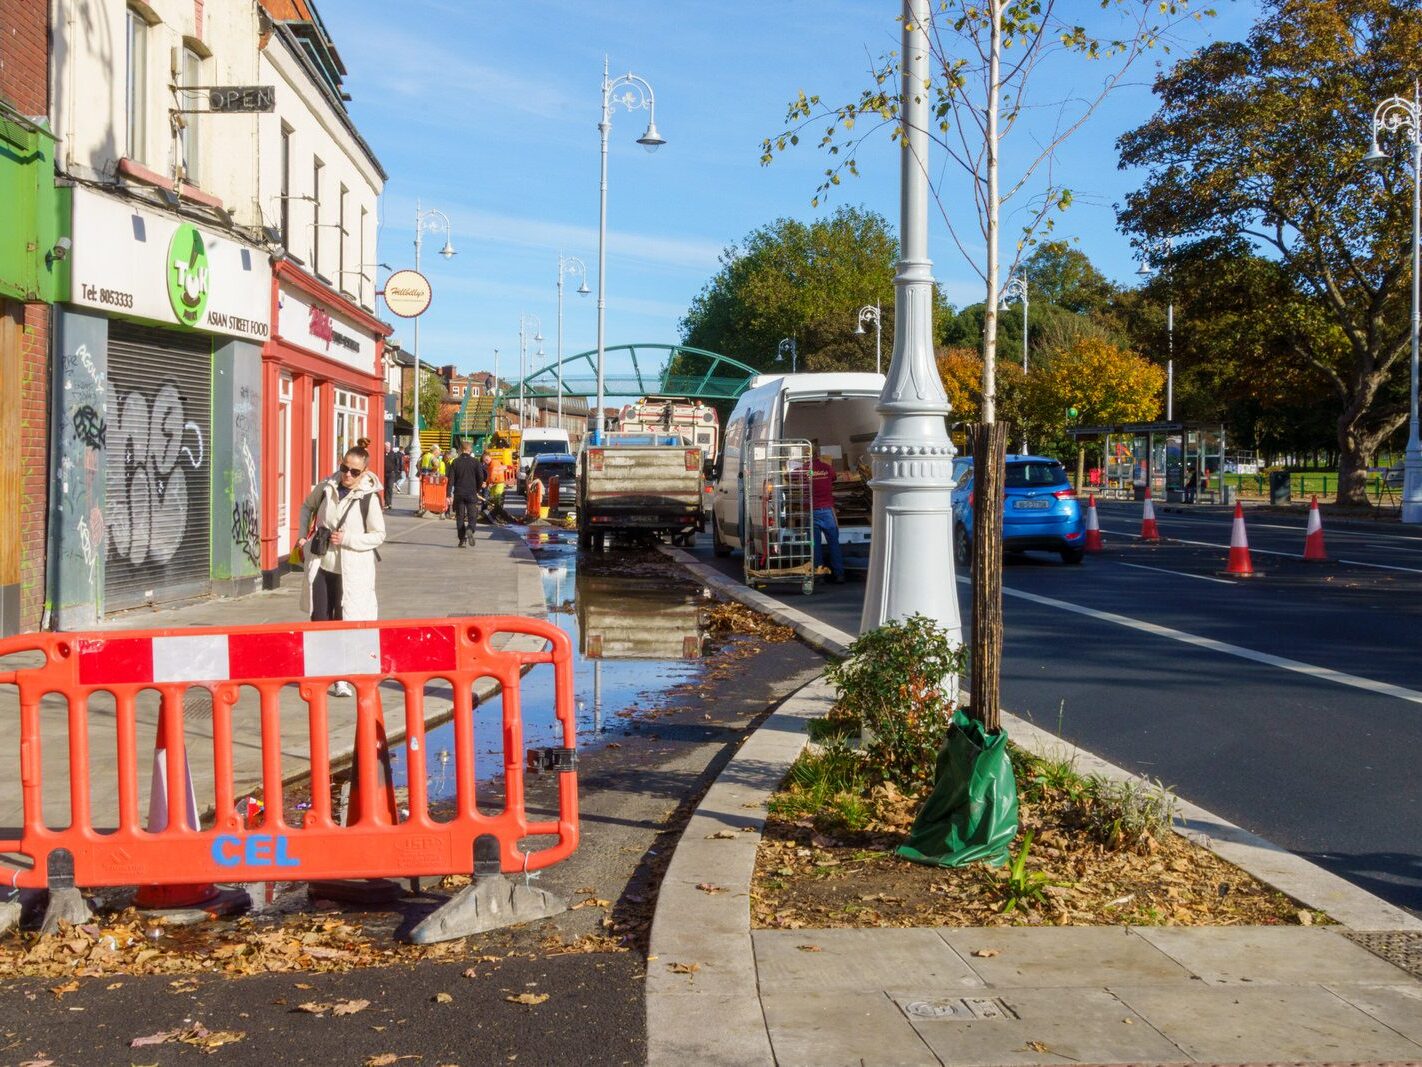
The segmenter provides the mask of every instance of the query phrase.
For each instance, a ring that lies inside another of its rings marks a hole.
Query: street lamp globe
[[[864,324],[863,318],[860,317],[854,334],[862,336],[867,334]]]
[[[452,244],[448,239],[439,254],[447,260],[453,257],[457,253]]]
[[[1361,160],[1362,164],[1379,171],[1386,166],[1391,160],[1390,154],[1382,150],[1378,144],[1374,141],[1369,152]]]
[[[591,290],[586,281],[585,276],[576,292],[580,295],[590,295]]]
[[[651,119],[643,136],[637,139],[637,143],[641,145],[650,153],[654,153],[659,148],[666,143],[657,130],[654,119]]]

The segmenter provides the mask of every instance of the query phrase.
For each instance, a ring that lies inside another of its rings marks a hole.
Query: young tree
[[[1408,349],[1408,326],[1409,152],[1393,151],[1393,164],[1378,180],[1357,165],[1369,147],[1373,109],[1382,98],[1407,89],[1422,51],[1422,11],[1414,0],[1266,0],[1262,17],[1245,42],[1219,42],[1180,62],[1154,84],[1161,105],[1150,121],[1120,139],[1121,165],[1149,168],[1149,179],[1119,213],[1123,226],[1142,237],[1195,235],[1245,240],[1270,251],[1306,299],[1291,303],[1285,340],[1296,363],[1314,370],[1328,380],[1339,408],[1336,420],[1340,502],[1365,503],[1366,473],[1377,447],[1406,420],[1406,407],[1388,385]]]
[[[1072,192],[1054,178],[1053,165],[1057,148],[1083,125],[1141,57],[1156,46],[1168,50],[1170,34],[1184,21],[1201,17],[1189,9],[1189,0],[1101,0],[1096,18],[1105,25],[1090,27],[1068,21],[1057,0],[941,0],[927,28],[932,45],[934,73],[927,88],[937,125],[928,132],[957,167],[953,177],[965,178],[976,210],[977,236],[964,232],[962,218],[946,210],[955,186],[953,178],[931,179],[934,198],[955,245],[984,284],[982,420],[995,420],[998,301],[1002,288],[1001,217],[1004,206],[1021,199],[1025,218],[1006,272],[1017,269],[1022,253],[1052,227],[1055,213],[1070,205]],[[872,66],[873,85],[850,103],[831,107],[818,96],[801,93],[789,106],[786,129],[762,143],[762,163],[798,143],[803,132],[828,120],[818,145],[835,158],[814,198],[816,204],[848,175],[857,174],[857,151],[872,134],[887,127],[896,140],[903,136],[896,85],[901,71],[898,54],[889,53]],[[1031,103],[1033,76],[1045,60],[1062,52],[1099,63],[1100,75],[1095,88],[1045,105]],[[1000,162],[1002,142],[1021,125],[1041,146],[1004,181]],[[1050,114],[1047,125],[1027,121],[1030,114]],[[981,261],[971,250],[981,242],[987,247]]]
[[[420,384],[420,429],[435,429],[441,426],[441,406],[448,396],[444,379],[432,371],[423,369]],[[401,413],[407,420],[411,419],[413,410],[413,389],[409,384],[402,389]]]

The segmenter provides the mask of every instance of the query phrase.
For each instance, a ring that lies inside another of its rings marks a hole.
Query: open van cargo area
[[[872,513],[872,494],[867,484],[871,471],[867,450],[879,429],[878,397],[827,395],[819,397],[791,398],[786,406],[783,423],[783,438],[817,440],[827,460],[836,470],[835,503],[838,520],[841,526],[869,526]]]

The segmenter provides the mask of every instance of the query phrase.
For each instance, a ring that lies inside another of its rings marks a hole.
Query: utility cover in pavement
[[[904,1012],[912,1017],[950,1021],[991,1021],[1015,1018],[1015,1014],[998,998],[948,998],[944,999],[908,1002],[903,1005]]]
[[[1404,931],[1351,931],[1342,931],[1346,937],[1388,962],[1408,972],[1418,979],[1422,979],[1422,932]]]

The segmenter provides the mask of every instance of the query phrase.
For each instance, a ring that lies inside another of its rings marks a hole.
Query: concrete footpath
[[[377,594],[381,619],[442,618],[455,615],[505,614],[544,617],[544,600],[539,568],[517,532],[481,525],[473,548],[457,549],[453,522],[432,517],[418,519],[399,506],[387,519],[388,536],[377,571]],[[288,574],[279,588],[237,598],[215,598],[171,608],[137,610],[107,619],[103,629],[118,630],[254,625],[302,621],[300,574]],[[52,828],[70,824],[67,702],[54,695],[41,703],[41,745],[44,818]],[[94,694],[87,719],[94,826],[117,825],[116,736],[113,700],[106,694]],[[196,686],[185,693],[184,716],[194,788],[200,812],[210,807],[213,790],[211,693]],[[233,709],[235,793],[240,796],[258,786],[261,780],[258,706],[255,691],[246,687]],[[307,776],[311,744],[307,706],[294,685],[283,688],[280,704],[282,775],[287,782]],[[330,697],[328,742],[333,768],[348,764],[353,744],[356,704],[353,698]],[[19,744],[18,696],[14,686],[0,687],[0,766],[17,768]],[[10,836],[23,820],[19,775],[0,775],[0,836]],[[404,735],[403,689],[388,681],[381,688],[385,718],[392,742]],[[157,693],[150,690],[138,704],[138,751],[152,751],[158,711]],[[425,689],[425,722],[431,727],[453,714],[449,686],[434,682]],[[526,636],[502,634],[493,639],[494,648],[536,649],[542,643]],[[150,784],[146,760],[139,774],[139,811],[146,811]],[[487,679],[475,690],[481,699],[497,690]]]
[[[1061,927],[751,930],[749,888],[767,800],[807,741],[804,722],[829,710],[834,692],[819,680],[780,706],[729,763],[693,815],[667,871],[655,915],[647,973],[648,1060],[652,1064],[953,1064],[1256,1062],[1422,1062],[1422,925],[1414,917],[1200,808],[1185,803],[1176,829],[1340,924],[1332,927]],[[797,628],[805,639],[827,651],[841,651],[852,637],[751,591],[674,549],[667,551],[710,585]],[[1125,771],[1007,716],[1008,733],[1026,748],[1075,758],[1083,772],[1132,777]],[[709,881],[726,889],[712,895],[695,888]]]

